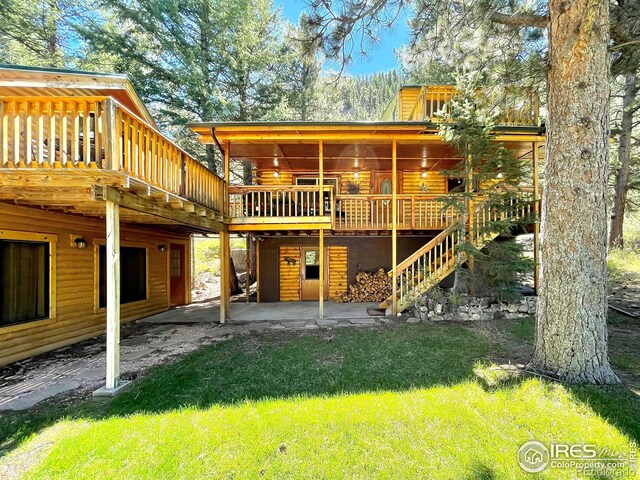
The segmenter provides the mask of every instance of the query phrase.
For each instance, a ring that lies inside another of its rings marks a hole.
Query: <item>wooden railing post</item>
[[[397,264],[397,142],[394,138],[392,141],[392,313],[395,317],[398,311],[397,284],[398,273]]]
[[[119,147],[120,140],[117,136],[117,107],[113,99],[109,98],[105,101],[105,120],[104,124],[105,128],[105,140],[104,144],[105,150],[105,163],[104,168],[108,170],[117,170],[117,166],[119,163]],[[61,148],[66,148],[66,145],[61,145]]]
[[[0,167],[6,166],[9,161],[8,154],[8,123],[7,104],[4,100],[0,100]]]

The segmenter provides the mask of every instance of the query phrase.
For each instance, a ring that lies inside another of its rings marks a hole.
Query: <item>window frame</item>
[[[57,296],[56,293],[56,282],[57,278],[56,271],[57,246],[58,236],[55,234],[47,234],[21,231],[5,230],[0,230],[0,239],[8,241],[26,241],[44,243],[49,243],[49,314],[48,318],[37,319],[10,325],[0,326],[0,333],[5,333],[47,325],[55,322],[57,310],[56,305]]]
[[[150,269],[149,252],[152,245],[140,242],[120,241],[120,247],[128,247],[145,249],[145,294],[146,298],[125,303],[120,304],[121,308],[126,308],[130,306],[134,306],[149,301],[150,297]],[[106,306],[100,308],[100,246],[106,247],[106,238],[100,239],[95,239],[93,243],[94,255],[94,313],[103,313],[107,310]]]

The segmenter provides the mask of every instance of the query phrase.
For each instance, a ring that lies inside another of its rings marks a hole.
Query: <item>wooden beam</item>
[[[395,317],[398,311],[397,306],[397,142],[394,138],[392,141],[392,313]]]
[[[106,327],[106,389],[117,389],[119,382],[119,352],[120,330],[120,249],[119,214],[119,205],[111,201],[106,201],[106,276],[107,286]]]
[[[260,304],[260,245],[261,239],[256,237],[256,302]]]
[[[333,143],[350,142],[370,142],[383,144],[393,140],[405,142],[444,142],[437,129],[424,133],[404,133],[379,131],[358,133],[329,133],[320,131],[314,132],[251,132],[247,130],[240,132],[224,132],[216,130],[217,137],[226,143],[230,141],[239,142],[264,142],[277,141],[282,143],[295,142],[304,142],[315,143],[320,140]],[[499,142],[522,141],[520,142],[543,141],[544,135],[514,132],[497,135],[494,140]],[[203,144],[213,144],[212,136],[205,134],[199,137],[199,142]]]
[[[539,182],[538,148],[538,143],[533,141],[532,145],[533,169],[534,209],[535,219],[533,236],[534,254],[534,290],[537,296],[539,285],[540,260],[539,241],[540,225]]]
[[[223,215],[230,215],[229,208],[229,188],[230,184],[229,180],[230,172],[230,142],[226,140],[225,144],[224,157],[224,173],[223,204]]]
[[[93,191],[93,196],[94,200],[100,200],[111,201],[129,209],[164,218],[183,224],[200,228],[211,231],[220,231],[226,229],[225,225],[219,222],[180,210],[173,209],[169,206],[166,207],[149,198],[143,198],[128,192],[123,192],[110,187],[98,186],[94,186]]]
[[[324,230],[320,229],[319,232],[319,318],[322,319],[324,315],[324,281],[325,277],[324,272],[325,265],[324,258],[325,260],[324,245]]]
[[[246,304],[249,304],[250,300],[250,252],[252,237],[250,234],[247,234],[245,238],[246,238],[246,243],[245,247],[246,251],[245,256],[245,286]]]
[[[324,145],[322,140],[319,140],[318,144],[319,150],[319,192],[320,196],[319,201],[320,203],[319,208],[319,212],[320,216],[323,216],[324,206],[324,199],[323,195],[324,187]]]
[[[219,253],[220,257],[220,324],[225,324],[229,318],[230,298],[230,244],[229,233],[221,231],[219,235],[220,241]]]

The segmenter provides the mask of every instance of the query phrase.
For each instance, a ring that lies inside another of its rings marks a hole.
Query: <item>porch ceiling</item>
[[[230,146],[230,157],[235,160],[250,161],[260,169],[274,168],[274,159],[278,159],[278,168],[286,170],[314,170],[318,168],[319,140],[323,141],[325,170],[341,170],[352,169],[355,157],[361,160],[360,168],[383,170],[391,168],[391,140],[397,139],[398,170],[420,169],[423,158],[429,159],[427,168],[442,168],[441,162],[451,164],[461,159],[459,153],[439,137],[437,126],[412,122],[370,122],[304,123],[279,122],[268,123],[195,124],[190,127],[199,134],[201,143],[212,143],[216,140],[224,146],[227,141]],[[512,130],[501,129],[496,138],[515,151],[516,156],[524,159],[531,158],[531,142],[544,142],[544,136],[529,128],[513,127]]]
[[[1,169],[0,174],[0,202],[15,205],[39,208],[53,212],[105,219],[106,215],[105,200],[112,200],[121,205],[121,221],[125,223],[152,226],[162,226],[176,231],[194,233],[205,233],[223,229],[222,218],[217,218],[213,212],[158,189],[142,183],[118,172],[108,172],[96,170],[87,170],[80,172],[72,170],[25,171],[17,169]]]

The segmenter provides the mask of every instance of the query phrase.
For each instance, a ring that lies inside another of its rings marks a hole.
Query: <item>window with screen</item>
[[[46,242],[5,240],[0,240],[0,327],[49,318],[50,298],[50,243]]]
[[[121,282],[120,295],[120,303],[124,304],[146,299],[147,297],[147,252],[146,248],[134,247],[120,247],[120,272]],[[99,248],[99,308],[106,307],[106,247],[102,244]]]

